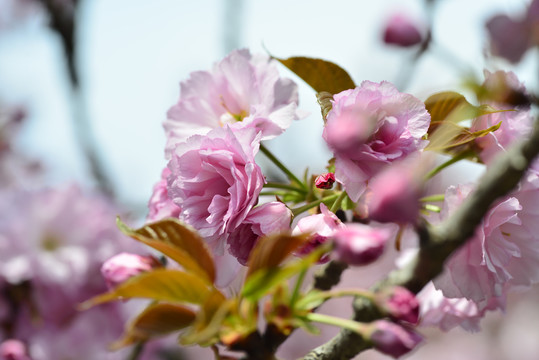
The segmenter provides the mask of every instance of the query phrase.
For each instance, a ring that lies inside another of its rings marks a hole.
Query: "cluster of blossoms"
[[[217,286],[226,286],[249,261],[250,252],[261,237],[290,230],[294,235],[308,234],[310,240],[295,256],[304,256],[323,244],[332,244],[333,250],[322,257],[320,263],[333,259],[353,265],[366,265],[379,258],[388,242],[400,237],[406,225],[416,226],[425,210],[420,199],[425,195],[427,168],[434,162],[424,154],[430,123],[430,115],[422,101],[409,94],[399,92],[391,83],[363,81],[360,86],[332,95],[330,110],[325,117],[323,138],[334,156],[328,168],[330,172],[302,181],[284,168],[291,182],[282,186],[267,181],[254,156],[261,150],[283,170],[283,166],[265,147],[263,142],[278,136],[298,117],[296,84],[278,76],[274,60],[241,50],[233,52],[214,66],[212,72],[195,72],[182,84],[179,102],[171,108],[164,124],[167,136],[166,155],[168,162],[149,202],[149,222],[173,217],[193,227],[205,240],[219,263]],[[469,330],[478,330],[478,322],[486,311],[503,308],[509,291],[539,282],[539,243],[533,220],[535,197],[539,195],[537,173],[533,168],[521,182],[519,188],[492,208],[473,238],[448,260],[445,272],[419,294],[421,306],[420,325],[437,325],[445,330],[460,325]],[[525,137],[531,127],[530,107],[506,100],[526,92],[513,73],[499,72],[492,74],[487,71],[482,104],[496,110],[473,120],[470,130],[476,132],[498,126],[472,141],[471,146],[486,166],[516,140]],[[396,334],[403,330],[411,344],[393,352],[380,343],[376,347],[394,356],[411,350],[420,339],[407,328],[394,324],[380,327],[390,329],[370,339],[404,339]],[[459,185],[448,188],[439,220],[446,219],[472,190],[473,185]],[[274,191],[275,201],[263,202],[262,189],[289,189],[297,196],[291,199],[284,192]]]

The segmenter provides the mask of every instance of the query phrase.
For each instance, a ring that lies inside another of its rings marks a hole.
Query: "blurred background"
[[[306,56],[326,59],[335,62],[348,71],[357,84],[364,80],[378,81],[387,80],[424,101],[433,92],[462,89],[464,77],[473,76],[482,81],[483,70],[514,70],[528,88],[538,90],[537,51],[529,51],[517,66],[489,55],[485,22],[497,13],[522,14],[528,6],[527,0],[440,0],[436,1],[404,0],[355,1],[217,0],[182,1],[164,0],[80,0],[75,4],[68,0],[0,0],[0,107],[20,111],[24,119],[16,137],[9,139],[13,151],[37,162],[42,169],[39,177],[18,181],[29,188],[60,187],[75,182],[88,189],[102,187],[124,207],[141,219],[146,215],[146,204],[164,166],[164,134],[161,124],[169,108],[179,99],[179,82],[188,78],[190,72],[207,69],[233,49],[244,47],[279,57]],[[537,359],[539,352],[539,292],[536,288],[525,297],[514,296],[504,318],[495,313],[483,321],[486,331],[473,335],[456,330],[444,335],[435,331],[429,336],[432,341],[407,357],[411,359]],[[322,120],[314,92],[284,67],[280,67],[281,74],[295,79],[300,88],[300,108],[310,114],[267,145],[292,169],[310,168],[313,173],[322,172],[331,155],[322,140]],[[405,13],[424,29],[431,26],[433,41],[429,50],[419,57],[417,47],[405,48],[385,45],[381,37],[389,17],[396,13]],[[299,335],[289,340],[282,357],[293,358],[305,352],[314,342]],[[56,20],[69,16],[74,13],[73,39],[66,39],[66,33],[51,25]],[[452,172],[451,182],[470,180],[470,172]],[[369,352],[357,358],[386,358]],[[212,358],[209,351],[192,358]],[[63,9],[60,14],[51,15],[50,9]],[[66,49],[66,41],[74,46]]]

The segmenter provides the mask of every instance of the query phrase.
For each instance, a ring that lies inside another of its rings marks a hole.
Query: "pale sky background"
[[[403,11],[420,20],[425,18],[421,0],[338,1],[308,0],[301,1],[279,0],[266,1],[214,0],[187,1],[169,0],[86,0],[80,13],[79,42],[79,63],[84,94],[97,143],[120,200],[141,206],[145,204],[165,162],[163,155],[164,136],[161,124],[169,107],[178,100],[180,83],[192,71],[208,69],[229,51],[224,42],[227,33],[237,32],[237,44],[254,52],[264,52],[263,45],[276,56],[285,57],[301,55],[328,59],[344,67],[356,81],[395,81],[403,63],[412,55],[411,51],[385,46],[381,41],[382,28],[388,15],[397,11]],[[39,20],[34,19],[23,26],[0,30],[0,99],[9,104],[20,104],[28,107],[29,117],[18,146],[23,150],[41,159],[51,168],[46,183],[61,184],[72,180],[88,183],[84,162],[74,141],[71,123],[69,91],[60,44],[56,34],[46,30]],[[525,0],[438,0],[434,29],[435,39],[480,75],[484,67],[485,21],[496,12],[505,11],[517,14],[526,8]],[[322,124],[313,90],[296,78],[300,89],[300,108],[312,114],[294,125],[282,136],[268,144],[284,162],[300,174],[307,165],[313,171],[321,171],[330,155],[321,140]],[[459,71],[441,58],[428,55],[422,59],[408,91],[423,100],[434,92],[459,88]],[[538,56],[533,50],[516,70],[530,79],[536,79],[534,62]],[[241,4],[241,10],[225,12],[226,3]],[[491,69],[508,64],[500,62],[487,65]],[[280,66],[282,75],[295,76]]]

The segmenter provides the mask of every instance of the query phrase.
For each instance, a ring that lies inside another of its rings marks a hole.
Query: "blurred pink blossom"
[[[533,0],[529,6],[528,11],[524,14],[517,18],[512,18],[504,14],[498,14],[489,19],[486,25],[490,38],[490,42],[491,50],[494,55],[502,57],[513,63],[518,63],[521,59],[528,49],[539,44],[539,0]]]
[[[381,292],[376,293],[376,300],[375,300],[379,307],[393,319],[405,321],[412,324],[417,324],[419,317],[419,303],[414,294],[405,288],[399,286],[395,287],[384,288]]]
[[[123,252],[113,256],[104,262],[101,268],[101,273],[109,289],[112,289],[121,284],[130,278],[138,275],[144,272],[150,271],[154,268],[161,266],[159,260],[152,256],[144,256]]]
[[[369,183],[369,190],[366,196],[366,203],[368,210],[368,217],[373,220],[380,222],[416,223],[420,209],[420,204],[419,200],[423,192],[423,178],[424,172],[418,167],[419,163],[415,158],[414,161],[406,161],[392,164],[375,176]]]
[[[258,200],[258,196],[265,181],[260,168],[255,162],[254,158],[259,148],[260,134],[251,128],[235,129],[226,127],[213,129],[205,136],[196,135],[177,145],[168,166],[172,173],[168,178],[168,190],[170,198],[182,209],[180,219],[193,226],[207,241],[215,255],[224,255],[228,237],[242,224]]]
[[[333,234],[333,238],[335,245],[335,251],[338,259],[351,265],[360,266],[370,264],[379,258],[384,252],[385,245],[393,234],[393,231],[385,227],[375,227],[362,224],[352,223],[338,230]]]
[[[75,304],[105,290],[105,284],[100,278],[99,269],[104,261],[122,250],[138,251],[142,246],[118,232],[115,223],[115,218],[120,211],[106,199],[97,195],[85,195],[75,184],[60,190],[51,189],[31,191],[16,191],[0,192],[0,277],[10,284],[17,284],[31,280],[34,296],[40,315],[55,322],[61,322],[76,314]]]
[[[181,93],[177,104],[168,111],[168,118],[164,123],[167,140],[166,151],[167,158],[171,156],[176,143],[185,141],[189,136],[196,134],[204,135],[212,129],[228,125],[235,128],[242,127],[253,127],[262,132],[262,139],[269,139],[278,135],[288,128],[293,120],[299,118],[296,110],[298,99],[297,86],[289,79],[279,77],[275,62],[264,55],[251,55],[247,49],[233,51],[221,61],[215,64],[212,71],[201,71],[193,72],[188,80],[181,83]]]
[[[420,44],[424,37],[420,31],[420,26],[411,18],[402,13],[398,13],[391,16],[388,20],[384,30],[383,39],[386,44],[396,45],[403,47],[408,47]]]
[[[4,341],[0,343],[0,360],[31,360],[27,353],[25,344],[18,340],[10,339]]]
[[[484,304],[480,307],[474,301],[463,298],[448,298],[443,295],[442,291],[436,289],[433,283],[429,282],[421,291],[417,296],[420,303],[420,326],[435,326],[444,331],[448,331],[457,326],[461,326],[464,329],[471,332],[476,332],[480,330],[479,322],[488,310],[503,309],[505,306],[503,298],[492,298],[489,302]]]
[[[167,188],[167,179],[171,172],[169,168],[164,168],[161,175],[161,180],[154,185],[152,195],[148,203],[149,212],[147,218],[149,222],[161,220],[169,217],[178,218],[182,209],[170,199]]]
[[[304,255],[309,253],[320,245],[324,243],[334,235],[337,230],[345,227],[345,225],[340,221],[336,215],[327,208],[323,203],[319,205],[321,213],[304,217],[299,220],[294,228],[292,233],[293,235],[306,234],[312,234],[306,245],[301,248],[298,252],[299,255]],[[320,262],[325,262],[329,260],[329,258],[322,258]]]
[[[394,161],[402,159],[424,147],[427,142],[421,139],[426,132],[430,122],[430,116],[421,101],[409,94],[401,93],[391,84],[387,82],[376,83],[365,81],[359,87],[334,95],[333,108],[328,114],[326,127],[322,135],[335,154],[336,179],[343,184],[348,194],[353,201],[357,201],[366,189],[366,183],[384,167]],[[337,145],[337,141],[332,140],[328,141],[328,129],[339,126],[343,113],[346,120],[342,127],[348,126],[349,119],[353,118],[360,122],[372,122],[372,132],[367,136],[360,134],[360,141],[353,146],[344,148]]]
[[[228,242],[230,246],[229,251],[242,265],[246,265],[251,251],[260,237],[274,233],[277,233],[289,229],[292,214],[285,204],[278,202],[270,202],[255,207],[249,213],[245,219],[228,238]]]
[[[522,179],[518,189],[506,197],[496,202],[486,215],[476,231],[475,236],[459,249],[446,261],[444,274],[434,280],[434,285],[443,292],[444,296],[452,298],[464,298],[474,301],[482,310],[494,298],[504,297],[511,289],[525,287],[539,282],[539,225],[537,221],[539,198],[539,175],[531,169]],[[470,186],[452,186],[446,192],[443,215],[450,214],[472,190]]]

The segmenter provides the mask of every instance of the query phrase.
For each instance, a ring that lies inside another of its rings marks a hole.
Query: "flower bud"
[[[368,215],[370,219],[380,222],[415,223],[418,217],[420,209],[420,204],[419,200],[422,194],[422,184],[417,175],[422,170],[417,168],[414,163],[404,162],[406,163],[395,164],[389,167],[371,181],[369,185],[371,191],[367,201]]]
[[[351,155],[357,153],[359,147],[363,145],[373,133],[376,123],[375,119],[371,116],[362,107],[346,104],[336,106],[328,113],[326,125],[324,129],[323,136],[328,145],[335,153]]]
[[[394,14],[389,20],[384,31],[383,39],[385,43],[405,47],[409,47],[421,43],[422,37],[417,25],[408,17],[402,14]]]
[[[326,173],[318,176],[315,180],[315,186],[320,189],[331,189],[336,179],[334,173]]]
[[[386,243],[392,234],[391,230],[384,228],[376,228],[361,224],[351,224],[343,228],[338,230],[333,236],[335,244],[335,248],[338,258],[342,261],[352,265],[366,265],[378,259],[382,254]]]
[[[25,344],[18,340],[12,339],[3,341],[0,345],[0,360],[31,360],[31,358],[27,355],[26,348]]]
[[[397,358],[413,350],[423,339],[421,335],[407,328],[391,322],[383,320],[378,320],[371,325],[375,328],[371,334],[370,339],[377,350],[383,353]]]
[[[395,320],[402,320],[415,325],[419,319],[419,303],[414,294],[405,288],[398,286],[387,288],[376,294],[375,301],[381,310]]]
[[[152,256],[144,256],[128,253],[120,253],[105,261],[101,268],[101,272],[109,289],[112,289],[134,276],[141,274],[142,272],[151,271],[153,268],[161,266],[159,260]]]

